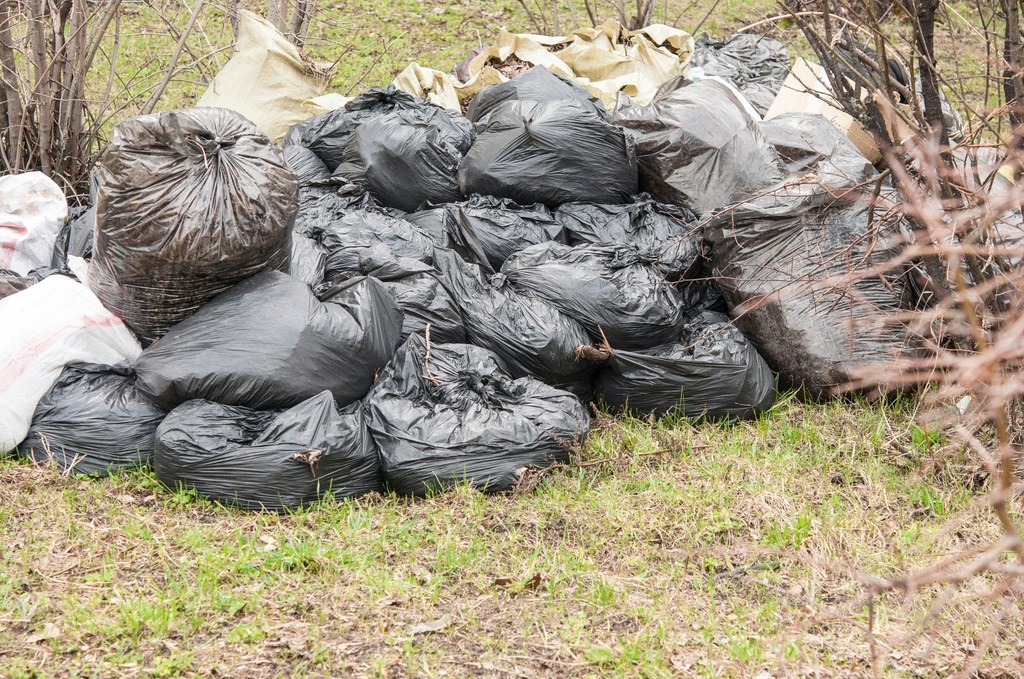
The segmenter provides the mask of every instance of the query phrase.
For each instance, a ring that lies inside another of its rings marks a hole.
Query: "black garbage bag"
[[[367,422],[380,453],[385,480],[398,494],[420,496],[464,482],[489,493],[513,489],[523,469],[568,462],[570,449],[584,438],[589,430],[589,415],[577,397],[529,378],[512,379],[504,371],[498,358],[486,349],[465,344],[429,345],[418,335],[412,335],[398,351],[365,400]]]
[[[292,276],[312,286],[318,285],[324,281],[325,275],[327,255],[326,251],[318,242],[311,238],[295,232],[292,237],[292,253],[290,271]]]
[[[361,403],[355,402],[339,411],[329,391],[324,391],[285,411],[265,411],[229,406],[205,400],[190,400],[171,411],[158,429],[154,467],[159,480],[170,488],[185,487],[222,503],[254,510],[287,510],[309,505],[327,497],[354,497],[382,489],[378,452],[366,427]]]
[[[297,124],[290,129],[281,142],[286,146],[295,145],[304,146],[314,152],[331,173],[343,162],[344,149],[351,135],[364,122],[396,110],[415,109],[428,103],[389,85],[384,88],[370,89],[351,100],[342,108],[319,115]]]
[[[881,276],[875,269],[895,255],[893,241],[899,225],[879,208],[873,216],[868,205],[844,200],[810,182],[787,186],[726,211],[710,220],[706,237],[711,246],[716,278],[739,328],[779,376],[783,389],[803,389],[812,399],[827,396],[832,388],[847,383],[857,369],[887,361],[912,348],[908,330],[893,318],[909,297],[902,271]]]
[[[492,272],[499,271],[505,260],[514,253],[531,245],[552,241],[566,243],[565,228],[543,204],[522,206],[511,200],[474,194],[465,202],[446,205],[445,227],[452,235],[451,240],[458,243],[478,244],[485,258],[482,262],[477,259],[470,260]]]
[[[745,109],[733,91],[724,83],[707,80],[684,86],[685,79],[676,79],[665,84],[653,102],[646,106],[620,106],[615,113],[615,123],[634,132],[641,188],[662,202],[685,206],[702,216],[750,196],[782,180],[780,161],[758,124]]]
[[[722,41],[717,41],[704,34],[696,41],[690,64],[691,68],[700,67],[706,76],[718,76],[732,82],[762,116],[769,110],[789,73],[791,65],[787,49],[778,41],[769,37],[751,33],[733,34]]]
[[[784,163],[786,174],[791,178],[815,172],[820,181],[832,185],[854,186],[877,175],[875,168],[843,134],[836,126],[820,114],[796,113],[785,113],[762,123],[762,129]]]
[[[455,251],[466,261],[476,263],[487,262],[488,258],[483,246],[473,231],[453,227],[454,222],[449,203],[435,206],[427,206],[416,212],[407,214],[405,220],[427,235],[437,247]]]
[[[58,234],[50,264],[50,268],[57,270],[68,270],[68,256],[81,257],[87,261],[92,259],[96,211],[94,206],[84,209],[72,210],[70,218]]]
[[[659,268],[668,280],[675,281],[691,276],[698,265],[702,252],[702,235],[697,228],[695,215],[688,209],[656,202],[645,194],[639,194],[632,203],[617,205],[600,205],[585,203],[568,203],[559,207],[555,215],[566,230],[570,244],[601,243],[621,243],[634,245],[645,258],[658,263]]]
[[[363,250],[378,245],[383,245],[397,257],[411,258],[431,264],[435,245],[428,236],[408,222],[374,210],[357,210],[347,214],[339,220],[326,223],[312,229],[310,236],[324,247],[327,253],[324,278],[329,281],[339,276],[351,275],[359,272],[359,259]]]
[[[26,276],[21,276],[16,272],[5,269],[0,269],[0,300],[30,287],[52,273],[54,273],[52,269],[47,268],[31,270]]]
[[[665,281],[661,272],[632,246],[620,244],[568,246],[556,243],[546,243],[527,248],[508,259],[502,269],[517,291],[543,299],[582,325],[596,344],[606,341],[615,349],[643,349],[670,342],[677,338],[689,315],[675,286]]]
[[[277,271],[254,276],[214,299],[194,315],[172,328],[160,341],[142,352],[136,364],[139,390],[168,410],[188,400],[199,398],[226,404],[261,409],[289,408],[325,389],[331,391],[340,405],[346,405],[364,396],[377,370],[387,362],[398,344],[403,315],[384,285],[372,278],[358,278],[330,291],[330,296],[318,300],[307,284]]]
[[[696,315],[705,311],[728,312],[728,307],[720,289],[715,281],[710,260],[702,258],[697,266],[696,271],[692,278],[677,283],[676,288],[684,307],[690,315]]]
[[[329,223],[341,220],[349,213],[366,210],[377,210],[377,204],[363,188],[347,182],[336,183],[334,180],[309,186],[300,190],[300,203],[294,226],[294,232],[309,236],[317,229]]]
[[[637,191],[637,163],[632,142],[623,131],[595,113],[590,105],[573,100],[543,102],[507,101],[499,104],[476,127],[476,139],[463,160],[459,173],[461,186],[466,195],[482,194],[511,199],[522,205],[541,203],[553,208],[565,202],[626,203]]]
[[[151,341],[237,282],[266,270],[288,270],[291,252],[290,236],[297,208],[297,180],[284,159],[282,150],[240,114],[221,108],[196,108],[130,118],[118,124],[97,168],[95,244],[89,271],[89,285],[107,308],[117,315],[145,342]]]
[[[775,378],[764,360],[724,314],[706,312],[692,319],[677,342],[641,351],[612,351],[607,362],[598,373],[595,383],[595,394],[611,407],[628,409],[638,414],[677,412],[687,417],[730,418],[749,418],[771,407],[775,399]]]
[[[327,182],[331,177],[331,172],[313,151],[303,146],[295,145],[284,146],[283,152],[285,160],[296,176],[301,191],[302,189]]]
[[[439,280],[437,271],[433,266],[414,259],[397,257],[386,247],[378,245],[362,252],[359,263],[360,272],[379,280],[390,290],[404,314],[401,338],[402,343],[413,333],[425,334],[428,325],[432,343],[461,343],[467,341],[460,308],[465,301],[453,298]]]
[[[594,113],[606,120],[610,120],[610,116],[603,104],[586,90],[570,80],[549,71],[543,66],[534,66],[506,82],[490,85],[482,89],[471,101],[467,110],[467,116],[473,123],[481,121],[503,102],[512,100],[523,101],[548,101],[571,100],[579,102],[592,109]]]
[[[492,351],[497,355],[513,377],[534,377],[552,386],[569,391],[584,399],[590,394],[595,368],[590,362],[577,359],[576,348],[588,341],[588,335],[581,325],[542,299],[518,294],[501,273],[488,279],[480,267],[460,260],[453,252],[439,252],[434,256],[451,296],[459,302],[468,342]]]
[[[36,407],[29,433],[19,447],[19,453],[40,463],[53,462],[62,471],[71,470],[75,473],[105,475],[112,471],[142,467],[150,463],[154,450],[156,430],[166,413],[142,394],[136,386],[134,371],[127,365],[110,366],[86,363],[66,366],[57,381]]]
[[[461,115],[441,107],[425,102],[420,107],[395,111],[372,119],[359,126],[349,138],[342,157],[343,161],[333,174],[365,187],[380,204],[409,212],[417,210],[425,203],[440,203],[456,201],[462,197],[457,174],[460,162],[472,144],[472,124]]]

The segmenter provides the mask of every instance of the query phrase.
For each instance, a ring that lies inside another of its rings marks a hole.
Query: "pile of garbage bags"
[[[54,184],[38,173],[0,178],[0,327],[19,329],[0,335],[0,450],[88,475],[151,465],[161,482],[244,508],[283,510],[379,490],[421,496],[464,483],[488,493],[513,489],[528,469],[571,463],[590,430],[589,402],[615,411],[731,420],[754,417],[773,406],[777,384],[823,398],[861,366],[910,349],[913,340],[901,325],[887,322],[911,297],[898,275],[861,275],[888,253],[881,245],[900,225],[873,212],[849,191],[876,176],[873,165],[823,117],[795,112],[764,123],[760,116],[784,77],[788,57],[779,44],[749,36],[693,45],[669,30],[625,32],[607,25],[589,37],[658,45],[679,59],[643,98],[600,96],[580,85],[578,72],[550,72],[542,63],[480,90],[467,104],[468,116],[391,87],[366,91],[339,108],[297,123],[276,144],[245,117],[226,108],[194,108],[130,118],[117,125],[94,174],[90,209],[72,211]],[[583,69],[584,36],[573,34],[559,56]],[[507,37],[497,55],[532,54],[530,41]],[[685,78],[691,51],[703,77]]]

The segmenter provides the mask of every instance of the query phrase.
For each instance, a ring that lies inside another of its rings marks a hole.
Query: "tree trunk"
[[[925,121],[934,133],[938,133],[940,145],[945,148],[949,143],[948,130],[944,123],[941,104],[941,94],[934,48],[934,38],[936,14],[940,0],[915,0],[915,19],[918,25],[914,36],[920,56],[920,76],[922,83],[922,93]]]

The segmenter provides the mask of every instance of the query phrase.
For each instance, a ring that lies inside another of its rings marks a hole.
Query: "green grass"
[[[7,676],[69,675],[227,676],[430,676],[511,673],[526,676],[752,676],[765,669],[777,677],[815,666],[826,676],[864,676],[869,656],[860,575],[886,577],[926,565],[937,557],[997,534],[976,501],[982,489],[965,486],[955,475],[920,471],[928,452],[921,450],[910,399],[887,406],[862,403],[807,406],[788,398],[756,421],[731,424],[602,417],[580,461],[600,463],[550,474],[529,494],[487,496],[465,489],[419,502],[381,495],[321,505],[289,515],[247,514],[160,486],[149,471],[124,474],[105,480],[62,478],[55,472],[9,461],[0,463],[0,623],[0,665]],[[942,676],[942,667],[964,662],[963,645],[984,629],[986,608],[972,599],[952,604],[955,625],[930,629],[924,637],[905,641],[938,595],[927,592],[912,599],[885,596],[879,604],[877,630],[903,660],[886,655],[887,676]],[[992,668],[1004,666],[1023,630],[1017,620],[985,661]],[[954,534],[940,532],[946,517],[967,517]],[[935,645],[924,658],[911,657],[925,642]]]

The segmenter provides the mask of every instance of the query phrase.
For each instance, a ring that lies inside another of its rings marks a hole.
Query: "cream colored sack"
[[[239,33],[234,55],[216,76],[196,105],[229,108],[247,117],[274,141],[279,141],[291,126],[310,117],[310,109],[303,104],[323,93],[330,82],[331,74],[320,70],[304,59],[298,49],[291,43],[268,21],[248,11],[242,11],[239,18]]]
[[[451,75],[432,69],[423,67],[416,63],[412,63],[396,77],[392,84],[397,88],[412,95],[425,99],[434,104],[462,113],[462,103],[468,103],[482,88],[492,84],[503,82],[507,79],[491,67],[485,67],[475,74],[469,82],[463,84]]]
[[[686,75],[695,44],[691,35],[682,30],[656,23],[632,32],[613,19],[595,28],[577,30],[567,36],[548,36],[529,34],[513,34],[502,30],[494,44],[472,60],[469,71],[475,76],[484,69],[513,57],[531,65],[544,65],[549,71],[573,80],[590,91],[610,110],[614,108],[619,92],[625,93],[638,105],[648,105],[663,83],[679,75]]]

